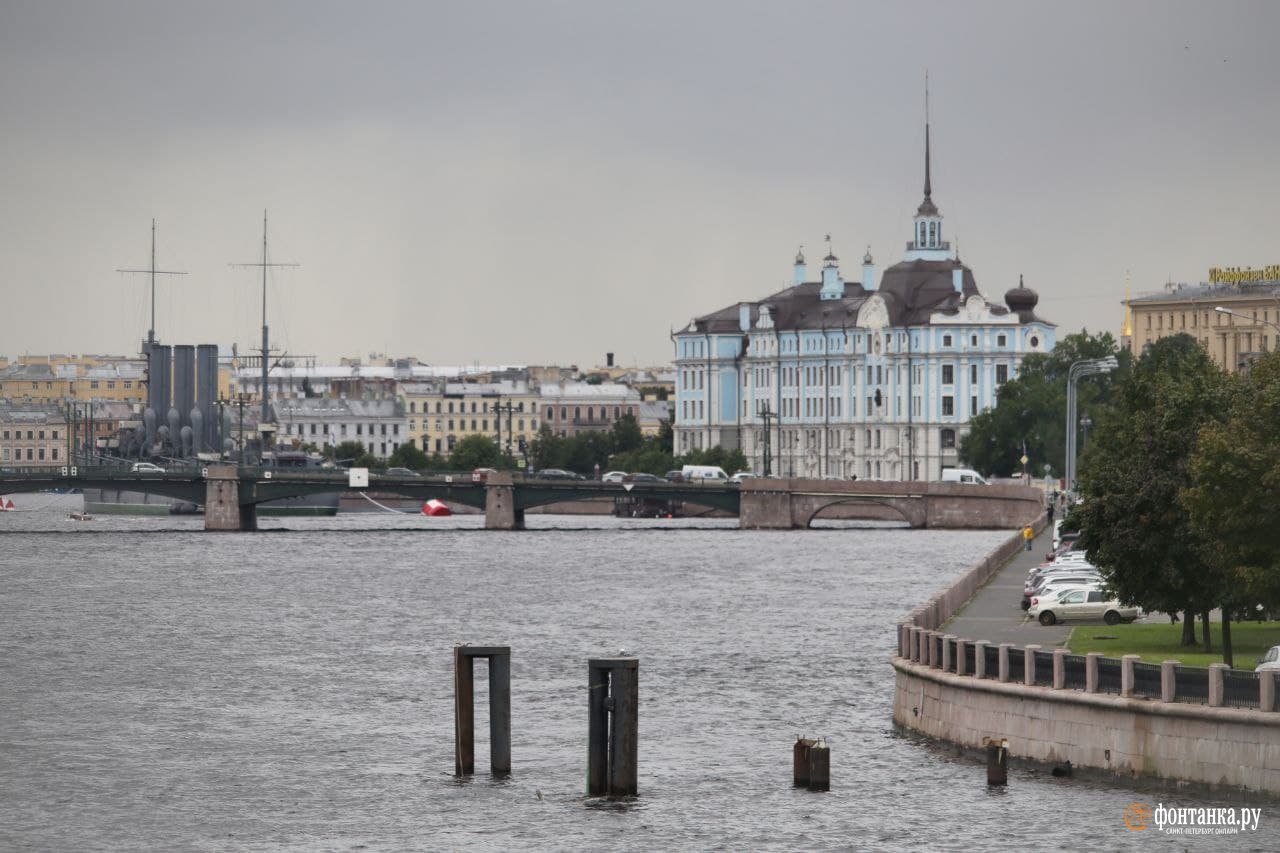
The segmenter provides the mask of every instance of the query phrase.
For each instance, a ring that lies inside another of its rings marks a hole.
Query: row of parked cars
[[[1074,549],[1074,541],[1069,539],[1059,545],[1059,549],[1045,562],[1030,571],[1024,585],[1021,607],[1042,625],[1050,626],[1062,621],[1084,621],[1100,619],[1108,625],[1130,622],[1142,615],[1140,608],[1123,605],[1106,590],[1098,569],[1089,562],[1085,552]]]

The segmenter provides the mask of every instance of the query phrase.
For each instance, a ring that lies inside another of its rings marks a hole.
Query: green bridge
[[[205,467],[157,472],[135,472],[119,467],[78,467],[0,471],[0,494],[60,489],[110,489],[156,494],[203,506],[206,530],[244,531],[257,529],[257,507],[264,502],[313,494],[356,491],[394,494],[421,501],[432,499],[484,509],[488,530],[523,530],[525,511],[537,506],[587,500],[672,502],[723,511],[736,516],[744,529],[807,529],[819,516],[899,521],[921,528],[978,529],[1011,529],[1034,521],[1044,513],[1044,494],[1039,488],[1017,485],[976,486],[950,483],[749,478],[742,485],[720,482],[694,483],[654,482],[610,483],[588,480],[543,479],[497,472],[483,482],[473,482],[469,475],[397,476],[370,474],[364,482],[355,471],[265,469],[216,464]]]

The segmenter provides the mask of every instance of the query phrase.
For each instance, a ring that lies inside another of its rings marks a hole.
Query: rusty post
[[[987,744],[987,785],[992,786],[1002,786],[1007,785],[1008,740],[989,740]]]
[[[467,646],[454,646],[454,658],[455,732],[455,776],[473,775],[474,771],[474,683],[473,658],[465,653]]]
[[[825,741],[820,740],[808,750],[809,764],[809,770],[808,789],[812,791],[829,791],[829,748]]]
[[[455,726],[455,776],[474,775],[474,659],[487,658],[489,667],[489,700],[490,754],[491,772],[496,775],[508,775],[511,771],[511,723],[510,646],[454,646]]]
[[[633,796],[637,795],[638,735],[638,658],[601,658],[588,660],[589,693],[587,796]]]
[[[811,749],[817,744],[817,740],[798,736],[793,748],[793,786],[798,787],[808,787],[810,778],[810,765],[809,754]]]

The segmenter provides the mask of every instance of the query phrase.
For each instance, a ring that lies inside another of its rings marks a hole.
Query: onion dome
[[[1035,291],[1024,286],[1022,277],[1020,274],[1018,287],[1008,290],[1005,295],[1005,302],[1010,310],[1018,313],[1033,312],[1038,302],[1038,295]]]

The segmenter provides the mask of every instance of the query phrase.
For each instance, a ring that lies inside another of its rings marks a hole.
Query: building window
[[[978,400],[977,396],[971,396],[970,417],[976,416],[978,413]]]
[[[942,398],[942,416],[950,416],[954,415],[954,397],[950,395],[944,395]]]
[[[956,434],[954,429],[945,428],[941,430],[941,447],[944,449],[953,449],[955,446]]]
[[[944,364],[942,367],[942,385],[950,385],[954,384],[954,366],[950,364]]]
[[[1008,365],[1004,364],[998,364],[996,367],[996,384],[1004,384],[1008,379]]]
[[[1007,337],[1004,333],[997,336],[997,347],[1003,347],[1007,346]]]

